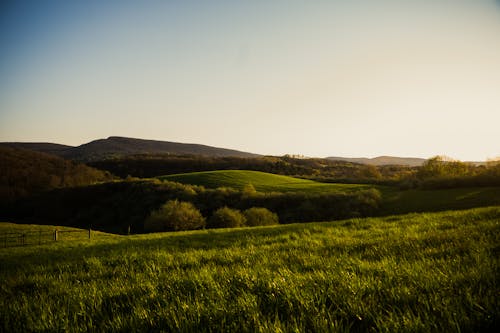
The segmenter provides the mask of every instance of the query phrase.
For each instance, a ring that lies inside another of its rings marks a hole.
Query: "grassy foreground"
[[[38,331],[216,331],[266,332],[285,331],[352,331],[473,332],[498,330],[500,323],[499,274],[500,206],[462,211],[404,215],[381,218],[355,219],[325,223],[300,224],[246,229],[216,230],[113,237],[20,248],[0,249],[0,331],[13,332]]]

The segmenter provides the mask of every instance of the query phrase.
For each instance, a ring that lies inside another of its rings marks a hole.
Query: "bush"
[[[166,203],[157,210],[153,211],[146,220],[144,226],[145,231],[168,231],[191,230],[202,228],[205,226],[205,219],[194,205],[189,202],[180,202],[177,200],[171,200]]]
[[[255,226],[274,225],[279,224],[279,220],[278,215],[265,208],[252,207],[252,208],[245,210],[243,214],[246,219],[246,225],[251,226]]]
[[[257,194],[257,192],[253,184],[249,183],[243,187],[242,192],[242,197],[251,197]]]
[[[241,227],[245,225],[246,221],[245,217],[239,210],[233,209],[227,207],[223,207],[216,210],[209,221],[209,228],[222,228]]]

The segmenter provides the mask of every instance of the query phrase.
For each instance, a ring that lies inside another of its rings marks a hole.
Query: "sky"
[[[1,1],[0,8],[0,141],[52,142],[77,146],[95,139],[117,136],[203,144],[269,155],[298,154],[314,157],[339,156],[352,157],[388,155],[426,158],[442,154],[466,161],[480,161],[500,156],[500,0],[346,0],[162,1],[92,0],[84,1]]]

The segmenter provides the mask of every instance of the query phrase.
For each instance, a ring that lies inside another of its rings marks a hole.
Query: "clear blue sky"
[[[494,0],[410,0],[236,1],[19,1],[2,1],[0,10],[0,141],[42,141],[75,145],[114,135],[212,145],[264,154],[301,154],[309,156],[368,156],[389,155],[427,157],[442,154],[463,160],[482,160],[500,156],[500,3]]]

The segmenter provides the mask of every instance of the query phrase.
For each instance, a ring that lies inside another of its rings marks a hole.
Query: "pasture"
[[[428,213],[316,223],[251,228],[208,230],[128,236],[103,236],[94,239],[18,248],[0,249],[0,302],[1,331],[17,332],[36,331],[167,331],[185,332],[224,331],[258,332],[293,331],[373,331],[472,332],[497,330],[500,326],[499,276],[500,206],[451,212]]]
[[[218,171],[197,172],[171,175],[159,177],[159,179],[182,183],[192,185],[200,185],[208,188],[229,187],[241,190],[248,184],[252,184],[258,192],[297,192],[314,193],[339,192],[348,192],[370,188],[371,186],[359,184],[322,183],[314,181],[286,176],[267,173],[258,171],[242,170],[216,170]]]
[[[376,187],[382,192],[382,203],[378,215],[402,214],[413,212],[434,212],[448,210],[466,209],[475,207],[496,206],[500,205],[500,187],[469,187],[446,189],[424,190],[420,189],[404,190],[385,186],[383,187]]]
[[[219,170],[221,171],[198,172],[179,174],[159,177],[159,179],[193,185],[199,185],[208,188],[228,187],[242,190],[246,185],[252,184],[258,192],[297,192],[309,194],[352,192],[373,188],[379,190],[382,195],[382,202],[379,215],[401,214],[413,212],[428,212],[500,205],[500,187],[471,187],[425,190],[421,189],[401,190],[396,187],[375,185],[334,183],[324,183],[303,179],[255,171],[241,170]]]

